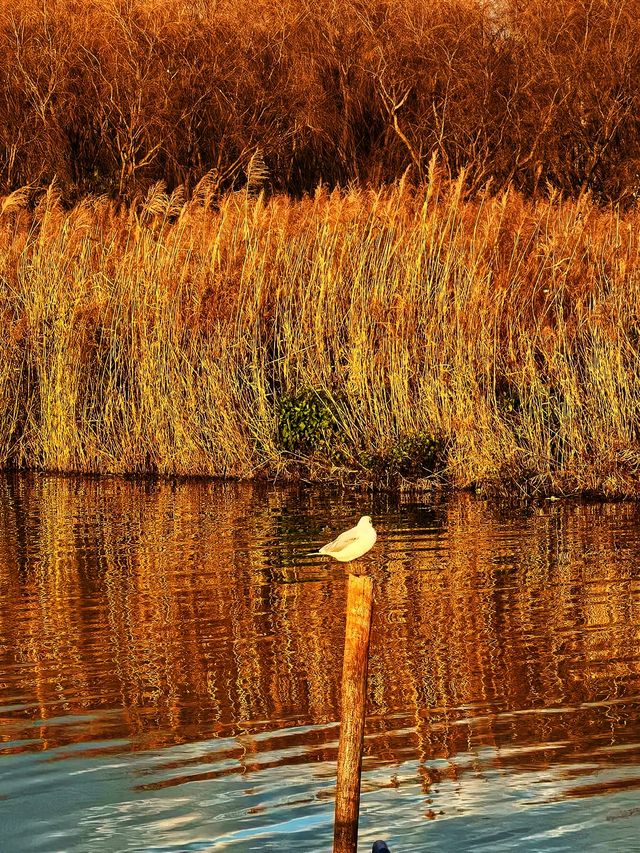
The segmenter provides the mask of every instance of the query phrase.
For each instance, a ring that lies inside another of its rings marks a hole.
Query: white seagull
[[[362,516],[356,526],[340,534],[336,539],[325,545],[316,553],[330,556],[341,562],[349,562],[362,556],[370,550],[376,542],[377,536],[376,532],[372,525],[372,520],[370,516]]]

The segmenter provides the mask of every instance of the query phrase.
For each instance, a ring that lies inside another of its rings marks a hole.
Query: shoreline
[[[499,486],[492,487],[455,486],[445,482],[434,483],[424,479],[417,481],[406,480],[399,483],[384,483],[343,479],[311,479],[304,475],[284,477],[274,477],[267,475],[251,478],[230,477],[202,474],[176,474],[147,471],[108,471],[48,470],[33,468],[2,468],[0,472],[0,477],[6,479],[10,477],[27,478],[31,477],[56,478],[67,480],[87,480],[96,482],[114,480],[126,483],[151,484],[163,484],[177,487],[202,484],[206,485],[252,487],[271,489],[289,489],[318,490],[403,499],[415,497],[421,499],[429,497],[439,503],[456,496],[467,495],[482,500],[532,505],[548,502],[613,503],[637,503],[640,499],[640,490],[628,492],[599,492],[595,490],[576,491],[568,493],[544,492],[527,492],[523,483],[516,489],[507,491]]]

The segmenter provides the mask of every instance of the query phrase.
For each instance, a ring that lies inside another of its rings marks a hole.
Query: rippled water
[[[305,554],[365,513],[373,514],[380,538],[367,563],[376,591],[361,811],[361,850],[383,836],[394,853],[428,850],[640,850],[640,507],[560,502],[513,510],[464,495],[436,505],[309,490],[203,483],[176,484],[31,476],[0,479],[0,847],[1,851],[328,851],[331,847],[340,668],[344,627],[345,567]]]

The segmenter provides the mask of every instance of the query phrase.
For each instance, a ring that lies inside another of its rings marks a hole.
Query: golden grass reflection
[[[6,478],[0,488],[0,666],[0,753],[103,742],[101,748],[142,750],[182,743],[221,742],[176,765],[181,774],[159,784],[335,758],[344,614],[344,568],[305,558],[325,522],[337,529],[357,508],[355,495],[344,505],[315,491],[269,489],[258,485],[180,484],[31,476]],[[640,705],[640,541],[636,533],[640,508],[630,504],[543,504],[515,514],[464,494],[434,508],[373,505],[380,532],[379,545],[367,564],[375,577],[376,601],[366,745],[367,762],[422,761],[422,784],[426,794],[435,780],[427,759],[450,758],[448,773],[458,773],[455,755],[492,748],[492,762],[507,769],[587,762],[591,767],[615,763],[616,754],[639,764]]]

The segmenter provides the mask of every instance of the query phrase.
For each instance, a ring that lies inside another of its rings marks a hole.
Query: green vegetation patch
[[[295,393],[282,396],[278,402],[278,444],[283,450],[294,453],[323,453],[333,455],[335,442],[342,432],[340,421],[336,415],[333,401],[326,392],[313,389],[304,389]]]

